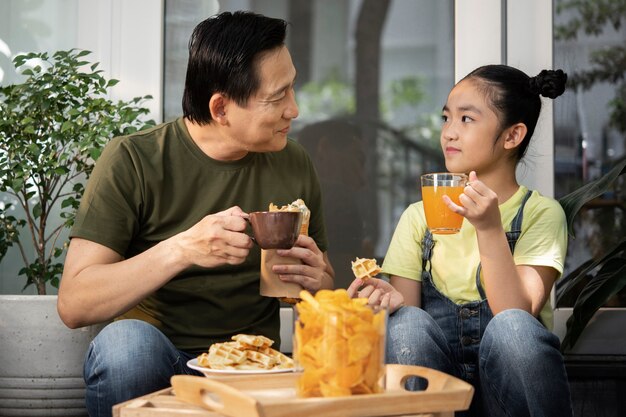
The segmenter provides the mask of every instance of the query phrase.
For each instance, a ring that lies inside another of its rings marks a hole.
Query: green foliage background
[[[112,137],[127,134],[154,125],[153,121],[142,122],[142,117],[150,112],[141,105],[152,96],[137,97],[129,101],[113,101],[107,98],[107,91],[119,82],[113,79],[107,80],[98,68],[98,63],[90,63],[84,59],[90,51],[73,49],[48,53],[30,53],[18,56],[12,61],[18,71],[26,77],[23,83],[0,87],[0,191],[9,196],[9,201],[0,206],[0,260],[5,257],[10,246],[18,246],[24,265],[18,274],[26,276],[26,286],[35,285],[39,294],[45,294],[47,282],[57,287],[63,266],[59,260],[67,243],[58,241],[62,230],[71,226],[88,178],[103,148]],[[51,226],[57,211],[61,218],[61,225]],[[16,215],[15,204],[23,209],[24,216]],[[28,245],[34,249],[34,257],[29,255]]]

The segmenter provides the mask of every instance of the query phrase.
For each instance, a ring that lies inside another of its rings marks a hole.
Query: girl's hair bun
[[[542,70],[537,76],[529,78],[529,88],[532,94],[536,94],[553,99],[559,96],[564,92],[567,79],[567,74],[560,69],[558,70]]]

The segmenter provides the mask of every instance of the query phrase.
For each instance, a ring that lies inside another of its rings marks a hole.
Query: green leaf
[[[61,133],[63,133],[67,131],[68,130],[72,129],[73,125],[74,124],[70,121],[64,121],[61,128]]]
[[[42,207],[40,203],[38,202],[32,209],[33,217],[36,219],[40,217],[42,213]]]
[[[97,148],[91,148],[89,152],[90,156],[93,160],[97,160],[100,157],[102,150]]]
[[[40,153],[40,149],[38,145],[33,143],[34,144],[30,144],[28,147],[29,152],[34,155],[38,155]]]
[[[556,298],[556,305],[559,306],[562,300],[566,298],[571,297],[573,292],[575,292],[580,282],[592,276],[591,272],[595,270],[598,266],[607,262],[621,253],[626,250],[626,239],[615,246],[611,251],[595,261],[591,260],[584,263],[565,277],[564,277],[557,283]]]
[[[626,157],[615,165],[607,174],[596,180],[592,181],[558,200],[564,211],[566,216],[569,234],[574,238],[574,229],[573,224],[575,216],[584,205],[591,200],[609,191],[612,185],[618,176],[626,172]]]
[[[16,68],[22,66],[26,62],[28,58],[27,59],[26,55],[18,55],[13,59],[13,63]]]
[[[564,351],[575,346],[575,345],[587,324],[599,308],[603,306],[608,300],[626,286],[626,258],[613,258],[606,263],[601,269],[598,274],[582,291],[573,309],[572,315],[567,322],[567,331],[562,343],[562,350]]]
[[[75,203],[75,199],[73,198],[66,198],[68,199],[64,199],[61,204],[61,208],[65,208],[70,207]]]
[[[15,178],[10,184],[9,186],[14,190],[17,192],[21,191],[23,187],[24,183],[24,179],[22,178]]]

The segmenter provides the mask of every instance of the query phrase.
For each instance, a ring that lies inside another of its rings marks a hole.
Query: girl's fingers
[[[355,279],[350,285],[347,289],[348,294],[351,298],[355,298],[357,295],[359,288],[363,285],[363,281],[359,278],[355,278]]]
[[[462,206],[460,210],[456,211],[458,213],[462,213],[464,209],[468,209],[472,208],[477,207],[477,205],[476,201],[469,196],[463,192],[459,197],[459,201],[461,202]]]
[[[380,304],[382,293],[383,292],[379,289],[375,289],[371,294],[368,299],[368,304],[372,306],[376,306]]]
[[[389,309],[390,305],[391,295],[391,293],[387,293],[385,294],[384,294],[381,301],[380,306],[383,309]]]
[[[359,291],[359,298],[368,298],[368,300],[373,292],[374,292],[375,288],[373,287],[374,286],[368,285]]]
[[[459,214],[463,215],[464,213],[464,208],[463,200],[464,199],[460,198],[460,200],[463,205],[463,206],[460,206],[453,202],[447,195],[443,195],[442,198],[447,207],[452,211]],[[463,197],[463,194],[460,196]]]

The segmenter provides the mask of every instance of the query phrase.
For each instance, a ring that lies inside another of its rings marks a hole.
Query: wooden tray
[[[380,394],[358,395],[346,397],[322,398],[296,398],[295,387],[299,373],[275,374],[264,376],[253,375],[210,378],[182,375],[173,376],[171,380],[174,393],[180,400],[232,417],[289,417],[293,416],[306,417],[316,416],[333,417],[368,417],[423,413],[446,412],[452,415],[454,411],[469,409],[474,390],[470,384],[444,373],[432,369],[416,366],[386,365],[386,391]],[[404,388],[407,377],[418,376],[428,380],[427,390],[415,392],[408,391]]]
[[[201,407],[181,401],[174,395],[171,387],[158,391],[118,404],[113,407],[113,417],[225,417],[223,414],[207,410]],[[398,414],[391,417],[454,417],[454,411],[446,412],[424,413],[398,416]],[[325,417],[321,415],[318,417]]]

